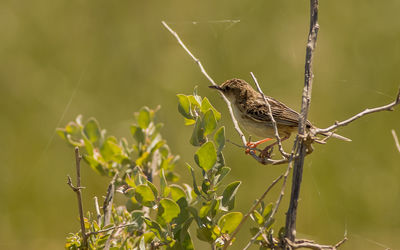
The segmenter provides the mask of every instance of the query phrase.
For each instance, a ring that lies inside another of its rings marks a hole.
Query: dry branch
[[[308,40],[306,48],[305,73],[304,87],[303,91],[300,117],[299,122],[298,139],[297,137],[298,145],[296,151],[296,155],[299,154],[299,156],[295,158],[293,174],[291,195],[289,207],[286,216],[285,236],[291,241],[295,241],[296,231],[296,224],[297,208],[300,192],[304,160],[308,146],[305,141],[306,125],[308,113],[311,101],[311,97],[313,80],[313,72],[312,68],[313,64],[313,53],[315,48],[319,29],[318,20],[318,0],[310,0],[310,27],[308,36]]]
[[[80,220],[82,239],[82,248],[85,249],[88,247],[87,239],[87,235],[85,231],[85,225],[84,220],[83,209],[81,193],[81,189],[83,189],[83,187],[81,187],[80,172],[80,162],[82,158],[79,151],[79,147],[75,147],[76,170],[77,179],[76,184],[77,182],[76,186],[77,187],[73,186],[72,181],[70,176],[68,176],[68,180],[67,183],[71,188],[77,195],[78,206],[79,210]]]
[[[383,111],[393,111],[395,106],[399,105],[400,103],[400,88],[396,97],[395,101],[386,105],[374,108],[366,109],[350,118],[341,122],[337,122],[333,125],[327,128],[323,129],[316,129],[314,133],[317,134],[321,134],[333,131],[339,127],[341,127],[345,126],[362,117],[368,114],[370,114]]]

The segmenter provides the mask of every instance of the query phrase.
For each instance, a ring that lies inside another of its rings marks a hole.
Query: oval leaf
[[[216,110],[211,104],[207,98],[208,97],[204,97],[201,103],[201,112],[204,113],[208,111],[210,108],[213,111],[216,119],[218,122],[221,118],[221,113]]]
[[[214,137],[214,141],[216,145],[218,152],[221,152],[224,147],[225,143],[225,128],[224,126],[220,128],[219,128],[215,134]]]
[[[241,183],[241,181],[237,181],[230,183],[225,189],[223,192],[222,197],[223,195],[221,209],[225,211],[228,211],[233,209],[234,207],[235,196],[239,187]]]
[[[232,212],[227,214],[226,214],[220,218],[218,222],[218,226],[221,228],[221,232],[223,233],[227,233],[229,234],[233,232],[240,223],[243,217],[242,213],[238,212]]]
[[[214,165],[216,163],[217,157],[217,156],[214,144],[211,142],[207,142],[200,147],[195,154],[195,160],[199,167],[206,171],[210,170]]]
[[[87,138],[92,142],[96,142],[100,139],[101,135],[100,129],[98,123],[94,118],[90,118],[86,124],[85,123],[84,129],[83,131]]]
[[[180,94],[177,95],[178,99],[178,110],[184,117],[188,119],[192,119],[193,117],[191,113],[191,105],[189,99],[186,95]]]
[[[217,125],[217,122],[214,113],[210,108],[204,115],[203,120],[203,126],[202,126],[204,130],[204,135],[207,136],[207,135],[212,133],[215,129]]]
[[[152,206],[154,201],[155,201],[155,197],[153,192],[151,188],[148,186],[144,184],[140,184],[142,185],[138,185],[135,190],[135,197],[138,202],[145,206]]]
[[[143,107],[139,112],[137,119],[138,124],[142,129],[146,129],[149,125],[151,121],[151,117],[149,108],[147,107]]]
[[[158,211],[160,216],[163,218],[166,223],[170,223],[174,218],[178,217],[179,213],[180,213],[180,209],[177,203],[170,199],[166,198],[160,200],[160,206]]]

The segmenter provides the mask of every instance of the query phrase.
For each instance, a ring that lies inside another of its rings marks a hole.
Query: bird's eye
[[[229,91],[231,88],[228,86],[226,86],[225,89],[227,91]]]

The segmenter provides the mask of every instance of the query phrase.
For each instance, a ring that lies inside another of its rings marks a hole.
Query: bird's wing
[[[288,107],[284,104],[270,97],[266,97],[271,107],[272,114],[274,118],[278,125],[282,125],[291,126],[295,127],[298,126],[299,117],[299,113]],[[260,97],[253,102],[252,105],[247,105],[247,110],[246,115],[250,118],[256,121],[261,122],[270,122],[270,118],[268,114],[268,107],[262,97]],[[308,120],[306,125],[311,126],[311,124]]]

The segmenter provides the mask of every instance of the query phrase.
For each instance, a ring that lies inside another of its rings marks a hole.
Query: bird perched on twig
[[[267,105],[262,95],[256,91],[246,82],[240,79],[232,79],[226,81],[219,86],[213,85],[208,87],[219,91],[231,102],[234,115],[238,122],[245,130],[251,134],[265,139],[255,142],[249,142],[247,146],[250,148],[255,148],[260,144],[267,141],[272,140],[275,136],[274,128],[270,118]],[[292,133],[298,131],[298,126],[300,114],[279,101],[271,97],[265,96],[266,99],[270,105],[273,117],[276,122],[281,141],[288,139]],[[275,142],[264,149],[261,153],[261,157],[269,157],[271,148],[278,142]],[[332,134],[322,134],[326,136],[331,136],[346,141],[352,141],[349,139],[334,133]],[[306,124],[308,130],[314,127],[309,120]]]

